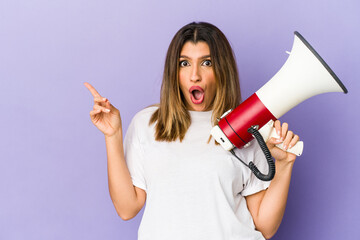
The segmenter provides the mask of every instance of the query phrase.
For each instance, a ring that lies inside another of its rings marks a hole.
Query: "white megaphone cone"
[[[340,80],[320,56],[302,36],[297,32],[295,32],[295,38],[291,52],[289,57],[281,69],[277,72],[275,76],[271,79],[255,93],[233,110],[230,110],[223,115],[216,126],[211,130],[211,134],[226,150],[231,151],[234,147],[241,148],[254,138],[252,134],[247,131],[255,126],[266,141],[270,137],[277,137],[273,127],[273,121],[279,118],[291,109],[303,101],[311,97],[322,93],[331,92],[342,92],[347,93],[347,90]],[[303,142],[299,142],[288,151],[300,156],[303,149]],[[281,144],[277,145],[282,148]]]
[[[297,32],[295,32],[295,37],[292,49],[290,55],[285,63],[275,76],[256,92],[257,95],[266,108],[278,119],[279,118],[291,109],[303,101],[311,97],[322,93],[331,92],[347,92],[346,88],[335,74],[325,62],[302,36]]]

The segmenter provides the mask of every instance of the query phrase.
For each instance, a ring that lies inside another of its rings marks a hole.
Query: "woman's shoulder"
[[[246,146],[240,149],[236,148],[235,149],[235,153],[239,153],[240,154],[245,158],[251,158],[255,156],[256,154],[261,153],[262,153],[262,151],[259,144],[256,140],[257,139],[252,139]]]
[[[153,105],[151,105],[143,109],[136,113],[132,120],[135,123],[142,123],[146,122],[148,124],[150,120],[150,119],[153,114],[159,107],[158,103]]]
[[[149,126],[150,119],[152,115],[158,108],[158,106],[154,105],[152,105],[141,110],[134,115],[128,128],[126,134],[127,136],[137,136],[138,139],[141,139],[146,138],[147,135],[150,139],[153,135],[152,131],[153,133],[152,127]],[[132,137],[128,138],[132,139]]]

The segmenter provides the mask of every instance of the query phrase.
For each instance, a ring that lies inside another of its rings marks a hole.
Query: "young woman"
[[[292,169],[296,156],[285,151],[300,139],[289,130],[287,123],[274,122],[280,139],[271,139],[266,143],[275,160],[276,172],[274,179],[270,182],[264,182],[256,178],[246,166],[210,138],[210,131],[222,114],[230,108],[234,108],[241,102],[238,74],[233,52],[224,34],[216,27],[208,23],[201,22],[187,24],[177,32],[169,46],[166,58],[160,100],[160,104],[145,109],[136,114],[127,131],[124,144],[119,111],[107,99],[103,97],[89,84],[84,83],[94,97],[94,107],[90,114],[92,122],[105,136],[108,160],[109,191],[118,215],[124,220],[133,219],[147,202],[138,234],[138,240],[185,240],[207,240],[258,239],[271,238],[277,230],[281,222],[285,209]],[[263,173],[268,171],[265,157],[254,139],[249,147],[235,150],[238,156],[247,161],[253,161]],[[279,142],[284,142],[284,150],[274,146]]]

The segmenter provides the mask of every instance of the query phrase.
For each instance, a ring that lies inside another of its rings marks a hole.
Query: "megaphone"
[[[348,92],[345,86],[315,50],[305,39],[301,34],[295,31],[295,37],[292,49],[287,60],[280,70],[261,88],[233,110],[230,110],[223,114],[219,120],[217,125],[211,130],[211,134],[215,139],[224,149],[229,151],[250,168],[257,177],[262,180],[267,181],[271,180],[275,174],[275,167],[270,154],[266,146],[265,141],[270,137],[278,137],[273,126],[273,121],[278,119],[291,109],[310,97],[323,93],[330,92]],[[266,176],[260,172],[252,162],[247,164],[235,155],[233,149],[245,147],[252,140],[254,136],[258,139],[260,146],[266,156],[269,166],[269,172]],[[303,142],[300,141],[288,151],[300,156],[303,150]],[[264,140],[260,139],[259,134]],[[278,147],[282,148],[280,143]]]

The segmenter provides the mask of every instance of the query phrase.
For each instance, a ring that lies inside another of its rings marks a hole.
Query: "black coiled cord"
[[[269,181],[273,179],[275,174],[275,164],[273,160],[270,152],[266,145],[266,144],[263,138],[259,132],[258,133],[257,127],[253,126],[248,129],[249,133],[253,135],[258,142],[260,146],[260,147],[263,152],[265,156],[269,167],[269,171],[267,175],[264,174],[260,172],[253,162],[251,160],[248,165],[243,161],[235,154],[234,150],[230,150],[231,153],[239,160],[251,170],[258,179],[265,181]]]

